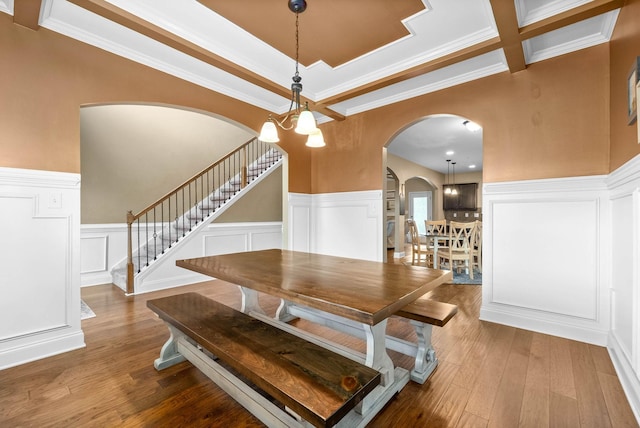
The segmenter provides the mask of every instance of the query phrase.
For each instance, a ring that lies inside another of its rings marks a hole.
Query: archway
[[[470,221],[482,218],[482,195],[481,190],[477,192],[477,206],[475,210],[464,210],[456,211],[444,209],[444,185],[451,185],[454,180],[453,170],[447,171],[447,159],[456,162],[455,171],[455,184],[464,183],[477,183],[477,188],[482,190],[482,127],[472,131],[468,126],[474,124],[470,119],[452,114],[439,114],[425,117],[415,121],[400,129],[388,142],[385,147],[383,170],[391,169],[398,178],[399,187],[405,189],[406,206],[407,210],[403,216],[398,216],[395,227],[395,244],[394,258],[404,257],[404,252],[397,250],[403,248],[401,244],[405,241],[405,228],[399,225],[404,225],[406,215],[410,215],[407,193],[407,181],[415,177],[419,180],[425,191],[431,191],[432,219],[441,219]]]

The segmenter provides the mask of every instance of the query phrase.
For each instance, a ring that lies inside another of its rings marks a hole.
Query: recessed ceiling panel
[[[425,4],[420,0],[366,1],[323,0],[308,0],[306,12],[299,14],[300,62],[307,66],[322,60],[333,68],[406,36],[410,33],[402,22],[403,19],[425,10]],[[285,0],[252,0],[248,1],[210,0],[198,0],[204,5],[290,57],[295,59],[295,14],[289,10]]]
[[[608,42],[611,36],[618,14],[618,9],[610,12],[561,28],[524,41],[523,44],[526,62],[531,63],[554,57],[589,47]]]
[[[516,0],[515,4],[517,12],[519,25],[521,27],[537,22],[560,13],[590,2],[591,0],[555,0],[551,1],[547,0]]]

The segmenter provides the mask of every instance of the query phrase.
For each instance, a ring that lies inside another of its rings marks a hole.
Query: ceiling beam
[[[195,58],[262,88],[288,99],[291,97],[291,90],[263,77],[201,47],[164,29],[134,15],[103,0],[68,0],[69,2],[109,20],[146,36],[163,44]],[[336,120],[344,120],[344,116],[331,110],[327,106],[322,106],[322,113]]]
[[[572,24],[621,8],[624,4],[626,0],[593,0],[593,1],[553,16],[520,28],[520,33],[522,40],[525,40]]]
[[[526,69],[526,63],[519,30],[515,2],[511,1],[506,2],[503,0],[490,0],[498,32],[502,42],[502,46],[511,74]]]
[[[344,120],[345,116],[329,108],[328,106],[452,65],[498,49],[503,49],[511,73],[526,69],[522,41],[539,35],[622,7],[626,0],[595,0],[541,21],[519,28],[515,6],[512,1],[498,0],[490,0],[496,21],[499,36],[411,68],[371,82],[316,102],[306,99],[302,102],[308,102],[311,109],[335,120]],[[72,3],[195,58],[287,99],[291,97],[290,88],[284,87],[201,47],[113,5],[105,0],[67,0]],[[16,0],[16,4],[23,2],[40,4],[40,0]]]
[[[36,31],[40,28],[39,23],[40,12],[42,0],[14,0],[14,10],[13,21],[14,23]]]

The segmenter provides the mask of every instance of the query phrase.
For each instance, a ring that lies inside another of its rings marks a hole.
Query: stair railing
[[[272,146],[257,139],[253,138],[191,178],[137,214],[127,213],[128,242],[127,247],[127,293],[134,293],[134,275],[175,244],[190,231],[268,168],[277,162],[281,156]]]

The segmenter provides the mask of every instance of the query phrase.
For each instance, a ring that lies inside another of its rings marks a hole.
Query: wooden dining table
[[[449,271],[339,257],[310,253],[276,249],[271,249],[186,259],[175,262],[178,266],[238,285],[242,294],[241,311],[362,363],[379,371],[382,376],[380,390],[367,396],[363,404],[363,413],[369,421],[409,380],[409,373],[406,369],[394,366],[385,346],[385,332],[388,319],[402,308],[451,278]],[[363,330],[366,343],[366,354],[361,353],[297,328],[287,323],[290,319],[289,305],[307,309],[331,328],[333,322]],[[275,316],[268,316],[261,306],[258,298],[259,292],[280,298],[282,303]]]

